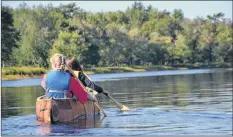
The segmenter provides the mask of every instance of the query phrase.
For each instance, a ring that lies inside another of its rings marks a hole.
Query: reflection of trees
[[[220,96],[217,94],[221,94],[218,89],[220,88],[224,88],[226,86],[224,85],[227,79],[229,79],[229,76],[233,75],[232,74],[232,72],[228,77],[224,77],[226,74],[226,72],[222,73],[223,72],[219,72],[217,73],[211,73],[199,75],[198,74],[194,75],[192,75],[192,83],[195,83],[195,86],[192,87],[193,91],[192,94],[193,98],[197,97],[195,101],[192,103],[199,104],[204,104],[217,103],[221,103],[222,100],[218,100],[216,97]],[[210,101],[208,100],[211,99]]]
[[[12,91],[13,88],[2,88],[1,91],[1,106],[2,116],[3,118],[8,116],[9,114],[15,116],[13,115],[17,115],[19,114],[19,110],[7,109],[11,106],[17,106],[17,102],[13,101],[10,100],[15,98],[15,94],[11,94],[7,92]]]
[[[192,88],[191,92],[192,94],[190,95],[199,95],[197,96],[202,97],[203,94],[201,94],[200,90],[196,90],[201,88],[200,81],[202,79],[202,75],[198,77],[198,75],[196,74],[192,75],[191,76],[191,80],[190,87]]]
[[[183,100],[179,100],[179,106],[186,106],[190,104],[190,101],[187,100],[186,102],[184,99],[187,99],[189,94],[190,94],[191,90],[192,90],[192,86],[190,86],[190,83],[192,83],[191,78],[190,80],[191,75],[188,75],[184,76],[186,75],[181,75],[180,77],[176,77],[176,78],[180,78],[181,77],[181,80],[177,79],[177,86],[179,90],[178,91],[179,97],[180,99],[183,98],[181,99]]]
[[[35,105],[37,97],[44,94],[44,92],[41,86],[36,86],[34,87],[26,87],[2,88],[2,108],[3,116],[5,117],[18,115],[29,114],[34,114],[35,112]]]
[[[172,88],[171,89],[173,90],[171,91],[172,93],[171,97],[172,95],[172,104],[174,105],[178,105],[178,101],[179,97],[178,96],[177,85],[176,80],[174,76],[171,76],[172,82],[172,86],[171,84]]]
[[[160,76],[143,77],[124,79],[113,81],[96,82],[100,85],[105,89],[109,91],[112,96],[117,100],[123,104],[129,107],[152,107],[165,105],[169,105],[184,106],[192,104],[212,103],[221,102],[216,98],[220,92],[216,89],[220,88],[224,88],[225,84],[233,81],[228,79],[232,77],[232,72],[220,72],[216,73],[187,75]],[[27,114],[35,114],[35,106],[36,98],[44,94],[43,89],[39,86],[34,87],[7,88],[2,88],[2,117],[14,116],[18,115]],[[107,97],[102,94],[99,94],[101,105],[105,108],[107,107],[116,108],[116,105]],[[205,99],[210,97],[213,100],[206,102]]]
[[[211,81],[211,79],[207,77],[200,74],[195,75],[179,75],[167,76],[145,77],[128,79],[124,79],[117,81],[100,82],[101,86],[105,88],[106,87],[112,87],[111,93],[114,93],[113,96],[115,98],[119,101],[130,106],[142,107],[143,106],[152,107],[154,106],[167,105],[186,106],[193,103],[193,100],[196,95],[207,95],[204,93],[196,90],[203,88],[202,82]],[[108,106],[110,103],[112,108],[115,106],[107,97],[102,97]],[[213,89],[215,88],[211,87]]]
[[[167,105],[172,104],[182,106],[187,105],[188,102],[187,102],[183,100],[179,100],[179,98],[185,98],[186,93],[190,91],[190,83],[191,83],[190,79],[185,76],[158,76],[154,77],[144,77],[138,78],[124,79],[116,81],[99,82],[100,85],[111,93],[115,99],[124,104],[131,106],[143,107],[144,106],[149,106],[151,107],[159,105]],[[105,97],[101,97],[101,102],[107,102],[106,104],[108,107],[111,103],[113,107],[114,105],[115,104],[110,102],[112,101]]]
[[[217,84],[218,80],[216,80],[214,75],[218,75],[217,74],[209,73],[208,76],[208,81],[210,81],[209,86],[210,89],[214,89],[211,91],[211,97],[215,97],[217,94],[216,90],[213,90],[217,88],[215,82],[216,82]]]

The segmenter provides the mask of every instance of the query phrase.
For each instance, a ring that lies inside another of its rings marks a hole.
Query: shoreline
[[[88,68],[84,71],[87,75],[94,74],[114,73],[131,72],[140,72],[153,71],[170,70],[183,70],[200,69],[217,68],[232,68],[232,66],[230,65],[215,65],[201,66],[189,65],[191,66],[185,65],[181,65],[183,66],[143,66],[125,67],[114,67],[92,68]],[[27,79],[34,78],[40,78],[46,73],[41,74],[41,73],[39,74],[22,75],[18,74],[10,74],[6,75],[2,74],[1,76],[2,80],[6,81],[11,80]]]

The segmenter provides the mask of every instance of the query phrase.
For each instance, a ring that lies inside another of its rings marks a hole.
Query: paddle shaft
[[[107,91],[108,93],[105,92],[102,93],[111,99],[114,103],[116,103],[120,110],[123,111],[123,108],[124,108],[124,110],[128,110],[128,107],[125,106],[118,102],[117,100],[114,99],[113,97],[112,97],[108,94],[109,92]],[[91,80],[90,77],[87,76],[82,70],[83,73],[90,80]],[[105,90],[106,91],[106,90]]]
[[[106,113],[104,111],[99,105],[100,104],[97,104],[94,100],[94,103],[98,109],[102,112],[105,117],[107,117]],[[71,74],[78,80],[78,78],[71,68],[66,64],[66,66]],[[88,93],[86,90],[85,91]]]
[[[102,92],[105,93],[104,95],[110,98],[112,101],[115,102],[120,109],[124,106],[119,102],[114,99],[112,96],[109,95],[108,93],[106,94],[106,92]],[[91,80],[91,78],[87,76],[86,74],[82,71],[84,75],[86,76],[88,79]],[[108,91],[107,91],[108,92]]]
[[[95,102],[94,103],[99,110],[103,113],[104,117],[107,117],[107,115],[99,105]]]
[[[123,105],[117,101],[111,96],[107,93],[108,94],[103,94],[109,97],[112,101],[116,103],[119,108],[121,109]],[[105,93],[107,92],[102,92]]]
[[[121,111],[130,110],[128,107],[123,105],[116,100],[107,93],[105,92],[102,93],[104,94],[108,97],[115,103],[116,103],[119,108]],[[82,68],[80,68],[81,70],[80,71],[90,80],[91,80],[84,72],[82,69]],[[106,91],[106,90],[105,89],[105,91]],[[107,92],[108,92],[108,91],[107,90]]]

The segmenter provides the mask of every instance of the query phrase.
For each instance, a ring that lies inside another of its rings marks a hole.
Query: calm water
[[[190,135],[232,135],[232,69],[200,69],[198,70],[160,71],[134,73],[102,74],[91,75],[91,78],[111,93],[114,98],[125,105],[133,109],[133,111],[121,112],[112,101],[103,95],[100,94],[101,104],[108,116],[105,118],[100,117],[81,119],[77,123],[69,124],[62,124],[48,125],[36,122],[35,107],[35,102],[37,97],[44,94],[43,90],[40,86],[40,79],[21,80],[13,81],[2,81],[3,88],[1,93],[2,99],[1,103],[2,105],[1,113],[2,121],[2,135],[54,135],[58,136],[63,135],[83,135],[90,136],[95,135],[99,136],[104,135],[113,135],[117,136],[126,135]]]

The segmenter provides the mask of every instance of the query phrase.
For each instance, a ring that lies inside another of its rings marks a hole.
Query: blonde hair
[[[62,54],[56,53],[52,55],[50,59],[50,62],[53,64],[57,64],[58,65],[58,69],[60,69],[64,71],[65,69],[66,60],[64,55]]]

